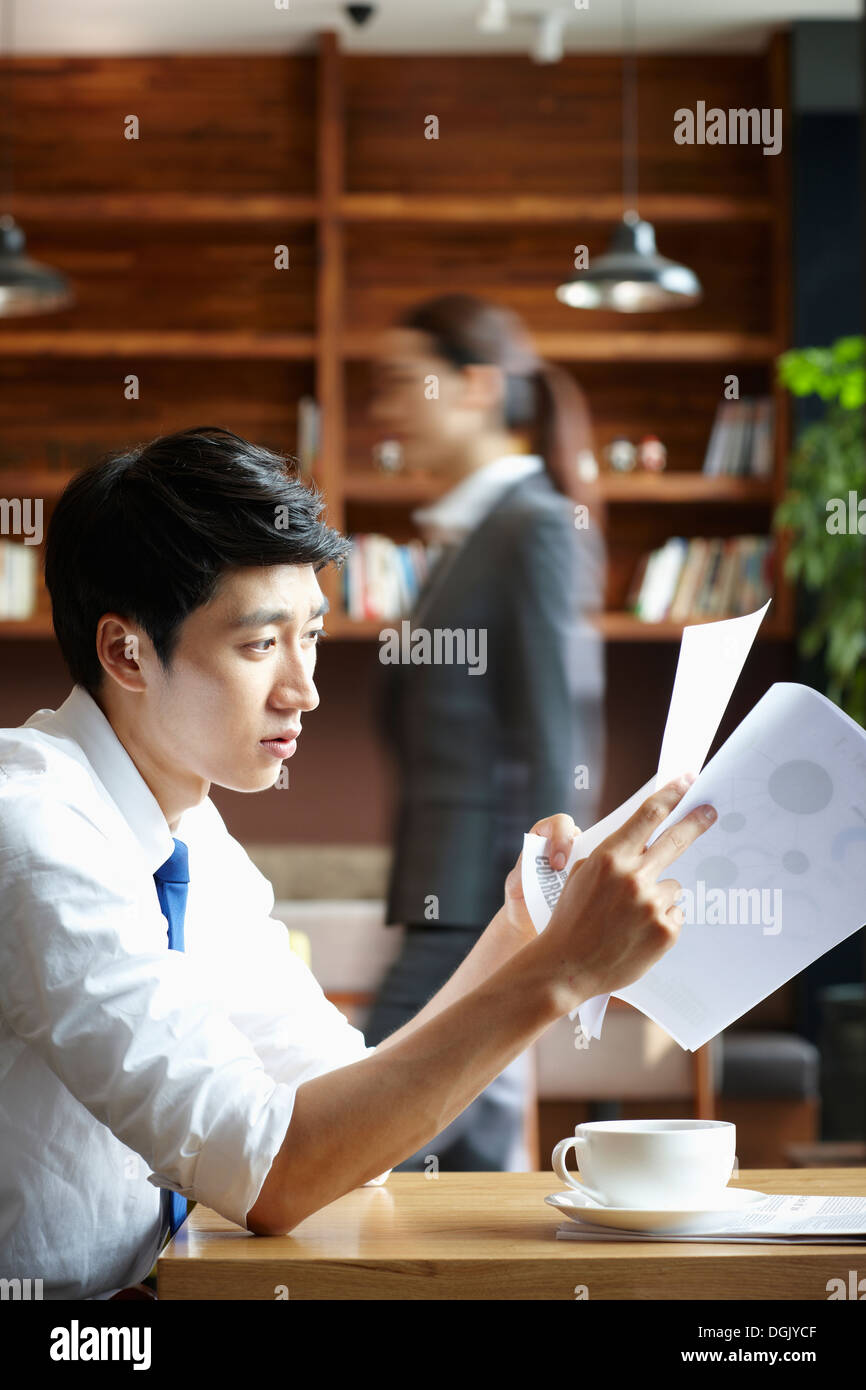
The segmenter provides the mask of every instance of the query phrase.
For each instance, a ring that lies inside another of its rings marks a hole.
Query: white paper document
[[[770,600],[760,609],[742,617],[684,626],[673,690],[665,727],[655,785],[655,791],[683,772],[690,771],[697,775],[704,763],[758,630],[769,607]]]
[[[569,1222],[557,1228],[557,1238],[581,1240],[678,1241],[716,1242],[723,1241],[835,1244],[840,1243],[857,1243],[866,1239],[866,1199],[857,1197],[768,1194],[765,1200],[740,1211],[720,1214],[718,1225],[711,1231],[694,1235],[651,1232],[631,1232]]]
[[[685,1049],[697,1048],[866,922],[866,732],[820,693],[796,683],[778,683],[769,689],[689,788],[672,814],[656,829],[648,844],[695,807],[708,801],[717,809],[717,821],[659,875],[680,881],[685,919],[677,944],[639,981],[616,994],[650,1017]],[[681,656],[671,709],[680,708],[679,681],[703,707],[694,716],[678,715],[691,729],[687,739],[666,730],[659,773],[620,808],[577,838],[565,871],[550,870],[541,837],[525,836],[522,879],[527,907],[537,931],[545,928],[571,864],[587,855],[630,816],[652,791],[682,770],[698,771],[733,685],[729,669],[714,708],[692,662],[717,670],[707,644],[700,657],[690,638],[688,661]],[[580,1022],[587,1036],[599,1038],[607,995],[580,1005]],[[742,643],[731,659],[742,664]],[[723,624],[705,624],[702,632]]]
[[[757,611],[740,617],[684,627],[656,776],[612,813],[577,838],[564,870],[557,876],[558,888],[551,875],[556,873],[547,866],[544,898],[545,916],[538,903],[538,892],[532,892],[532,899],[540,914],[537,919],[526,896],[531,918],[539,931],[544,927],[572,864],[587,855],[632,815],[649,795],[674,777],[686,771],[698,773],[706,757],[758,629],[768,609],[770,600]],[[583,1032],[588,1037],[599,1037],[609,996],[605,995],[586,1000],[578,1011]],[[523,870],[525,896],[533,862],[539,870],[545,863],[541,837],[525,836]]]

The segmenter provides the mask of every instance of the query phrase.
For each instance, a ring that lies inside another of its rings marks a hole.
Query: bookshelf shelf
[[[684,626],[716,620],[711,618],[692,618],[687,623],[667,621],[645,622],[628,612],[610,611],[596,616],[593,622],[606,640],[621,642],[679,642]],[[383,628],[399,626],[401,618],[352,620],[342,614],[328,614],[325,620],[329,640],[377,641]],[[789,640],[792,634],[771,621],[769,615],[762,628],[762,634],[765,639],[782,641]]]
[[[385,221],[439,223],[507,223],[563,222],[568,223],[617,221],[624,213],[621,194],[602,194],[589,197],[520,195],[504,194],[497,197],[360,192],[342,195],[336,207],[342,219],[351,222],[381,222]],[[641,216],[652,222],[682,221],[686,222],[771,221],[773,211],[770,199],[716,195],[674,195],[645,194],[640,200]]]
[[[635,473],[622,475],[606,474],[599,478],[599,489],[604,500],[610,503],[676,503],[689,504],[701,502],[747,503],[764,502],[770,504],[773,499],[773,485],[770,480],[762,479],[707,475],[703,473],[683,470],[659,475]]]
[[[447,485],[440,480],[428,476],[379,473],[369,471],[362,473],[347,473],[345,479],[344,496],[347,501],[373,503],[393,506],[419,504],[436,499]]]
[[[650,642],[679,641],[684,626],[713,619],[692,618],[688,624],[668,621],[653,623],[643,621],[628,612],[610,611],[597,616],[593,623],[607,640],[621,642]],[[399,626],[400,618],[376,620],[352,620],[343,613],[336,611],[326,616],[325,623],[328,636],[326,640],[377,641],[383,628]],[[0,620],[0,639],[35,640],[53,638],[53,629],[49,615],[38,615],[25,620]],[[769,640],[790,640],[792,633],[770,622],[769,617],[762,628],[762,638]]]
[[[39,640],[53,638],[53,628],[50,618],[37,615],[28,619],[14,620],[0,620],[0,639],[35,639]]]
[[[610,611],[597,616],[595,624],[607,640],[647,642],[679,641],[684,627],[717,620],[713,618],[694,617],[684,622],[665,620],[657,622],[646,622],[627,612]],[[763,639],[784,641],[790,639],[792,632],[779,624],[771,622],[768,614],[761,630]]]
[[[19,223],[59,222],[126,221],[161,223],[178,221],[193,222],[257,223],[287,220],[315,221],[320,213],[318,198],[271,193],[227,195],[202,193],[196,194],[164,192],[120,193],[107,191],[96,193],[45,194],[16,192],[11,199],[12,210]]]
[[[612,331],[598,332],[591,329],[588,315],[586,327],[572,332],[535,332],[531,338],[539,354],[557,362],[607,362],[640,363],[648,361],[677,363],[708,362],[733,363],[765,363],[771,361],[781,349],[775,339],[768,335],[726,332]],[[349,330],[342,337],[342,356],[345,361],[364,361],[372,357],[376,350],[378,334],[375,330]]]
[[[226,196],[216,193],[105,193],[46,194],[17,192],[10,200],[18,222],[91,221],[216,222],[257,224],[282,220],[316,221],[321,214],[321,203],[317,197],[293,196],[277,192]],[[588,197],[502,194],[498,196],[437,195],[360,192],[341,195],[334,210],[343,222],[503,223],[610,222],[622,217],[623,203],[620,193]],[[769,222],[774,214],[770,199],[744,196],[672,194],[648,194],[641,198],[641,215],[652,222]]]
[[[621,474],[601,473],[597,485],[599,494],[606,503],[642,504],[646,503],[683,504],[724,502],[729,503],[773,503],[773,485],[771,480],[707,475],[696,471],[680,470],[658,474],[637,471]],[[347,501],[399,505],[421,504],[435,499],[446,488],[444,483],[430,476],[361,472],[345,474],[344,496]]]
[[[709,476],[702,473],[683,470],[677,473],[648,474],[636,472],[622,475],[602,474],[598,480],[599,495],[608,503],[634,504],[638,503],[679,504],[726,502],[771,503],[773,499],[772,483],[768,480]],[[380,504],[386,506],[421,505],[438,497],[446,485],[430,476],[368,472],[346,474],[343,494],[346,501]],[[0,493],[7,498],[29,496],[51,499],[58,497],[74,475],[74,471],[0,469]]]
[[[261,334],[202,330],[155,332],[61,331],[20,333],[0,332],[0,357],[101,358],[199,358],[237,360],[314,360],[317,345],[315,336],[302,334]]]

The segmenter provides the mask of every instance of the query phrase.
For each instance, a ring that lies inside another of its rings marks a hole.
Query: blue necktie
[[[168,948],[184,951],[184,921],[189,883],[188,852],[186,843],[174,838],[174,851],[170,857],[154,874],[157,893],[161,909],[168,923]],[[170,1198],[170,1234],[173,1235],[187,1215],[187,1200],[179,1194],[166,1189]]]

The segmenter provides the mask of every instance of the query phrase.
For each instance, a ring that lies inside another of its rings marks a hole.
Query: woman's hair
[[[588,508],[596,523],[603,528],[603,507],[594,485],[579,475],[578,454],[592,449],[592,429],[589,409],[584,392],[569,373],[537,356],[524,323],[515,312],[470,294],[454,293],[431,298],[412,307],[399,318],[399,326],[424,332],[431,338],[436,355],[458,368],[471,364],[490,364],[502,368],[505,380],[503,411],[505,428],[528,431],[533,450],[541,456],[556,490]]]
[[[349,548],[348,541],[319,521],[323,498],[294,472],[292,462],[219,427],[197,427],[169,435],[92,465],[75,476],[61,495],[51,517],[46,538],[45,579],[51,598],[55,633],[73,680],[95,696],[104,677],[95,642],[97,623],[105,612],[117,612],[146,630],[162,666],[168,671],[184,619],[215,596],[224,573],[235,568],[282,564],[311,565],[317,571],[331,561],[340,566]]]

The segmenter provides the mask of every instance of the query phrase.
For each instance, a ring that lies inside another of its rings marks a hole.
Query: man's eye
[[[272,636],[252,644],[248,644],[250,650],[262,652],[270,649],[272,645],[276,644],[276,638]],[[328,635],[324,627],[316,629],[312,629],[305,634],[305,636],[314,639],[314,645],[318,645],[323,637]]]

